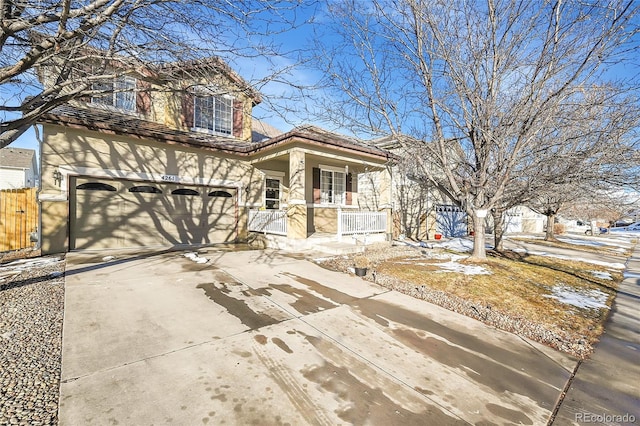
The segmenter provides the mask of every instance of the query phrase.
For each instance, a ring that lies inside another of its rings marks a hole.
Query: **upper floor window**
[[[233,129],[233,98],[227,95],[213,95],[209,96],[198,96],[194,97],[194,127],[198,129],[205,130],[218,134],[227,135],[232,135]]]
[[[136,85],[136,78],[121,76],[109,81],[98,82],[93,84],[93,90],[106,92],[103,94],[97,95],[92,97],[92,103],[114,107],[121,110],[135,112],[136,110],[136,95],[135,91]]]

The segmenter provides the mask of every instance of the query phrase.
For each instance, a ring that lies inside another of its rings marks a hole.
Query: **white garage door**
[[[460,207],[453,205],[436,205],[436,231],[446,237],[460,237],[468,234],[467,217],[466,213],[462,211]]]
[[[505,212],[505,233],[508,234],[515,233],[519,233],[523,232],[523,217],[522,213],[514,212]]]
[[[230,242],[236,240],[237,222],[236,193],[235,189],[161,183],[85,178],[76,178],[71,181],[70,202],[70,249],[118,248]]]

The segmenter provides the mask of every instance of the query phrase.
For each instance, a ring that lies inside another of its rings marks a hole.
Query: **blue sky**
[[[299,8],[294,11],[286,11],[286,17],[295,19],[300,25],[296,29],[280,33],[276,31],[268,38],[274,43],[280,46],[283,51],[292,51],[308,48],[314,36],[314,27],[322,29],[325,19],[324,10],[326,3],[322,2],[308,8]],[[284,57],[272,58],[258,57],[231,57],[225,58],[234,70],[250,83],[258,82],[272,73],[274,69],[282,69],[295,64],[293,59]],[[304,114],[302,101],[294,102],[286,102],[286,107],[293,110],[298,109],[300,113],[288,112],[286,119],[280,116],[272,109],[270,103],[266,101],[254,108],[254,116],[267,122],[282,131],[289,131],[293,126],[305,123],[315,124],[333,130],[341,131]],[[283,78],[293,83],[303,86],[313,86],[322,76],[317,72],[308,67],[299,67],[291,70]],[[258,87],[264,98],[277,100],[284,93],[294,92],[289,85],[276,82],[270,82],[262,86]],[[37,149],[36,136],[34,130],[30,130],[10,146]],[[611,73],[637,73],[639,59],[637,55],[631,62],[634,65],[626,67],[619,65],[613,69]],[[262,40],[249,40],[249,43],[257,43]],[[237,44],[238,40],[230,40]],[[276,106],[276,110],[284,110]],[[324,38],[323,42],[331,41]]]

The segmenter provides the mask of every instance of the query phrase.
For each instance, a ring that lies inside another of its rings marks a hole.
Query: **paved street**
[[[60,419],[60,425],[95,424],[377,424],[384,425],[433,424],[546,424],[577,362],[574,358],[425,302],[386,289],[348,275],[327,271],[300,257],[284,255],[274,251],[237,251],[208,248],[198,256],[209,259],[204,265],[183,256],[182,252],[110,253],[115,259],[103,262],[104,253],[69,253],[67,261]]]

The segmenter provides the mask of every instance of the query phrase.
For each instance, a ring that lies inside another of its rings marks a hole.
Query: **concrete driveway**
[[[538,344],[492,328],[474,320],[345,274],[330,272],[302,258],[273,251],[239,251],[209,247],[198,254],[210,261],[202,265],[183,256],[184,252],[107,253],[117,258],[103,262],[104,253],[69,253],[67,260],[62,376],[59,420],[61,425],[96,424],[144,425],[247,424],[378,424],[382,425],[513,424],[546,424],[576,364],[576,360]]]

